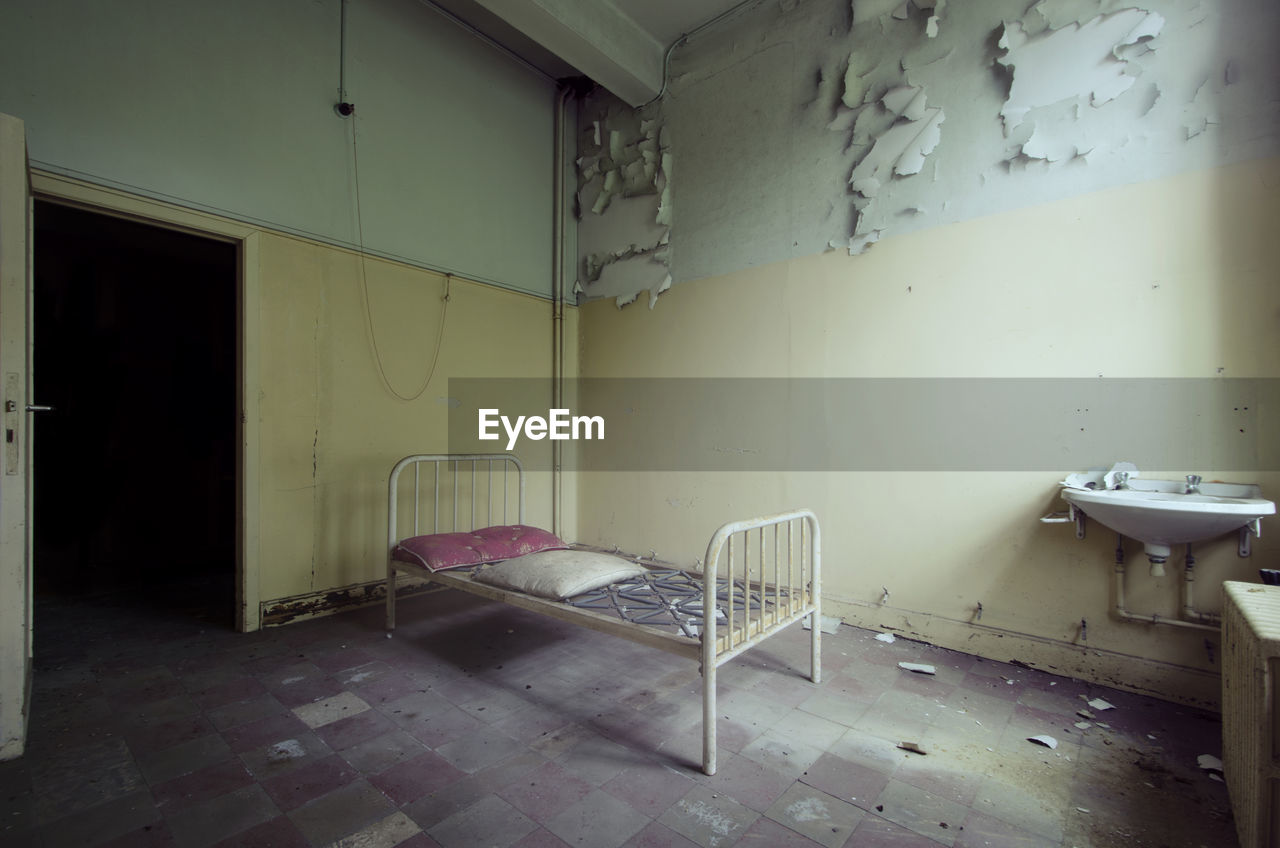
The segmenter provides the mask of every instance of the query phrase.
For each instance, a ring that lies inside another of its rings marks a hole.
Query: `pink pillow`
[[[402,540],[393,550],[393,559],[427,568],[433,572],[470,565],[495,562],[545,550],[565,549],[569,546],[549,531],[523,525],[508,525],[482,528],[470,532],[421,535]]]

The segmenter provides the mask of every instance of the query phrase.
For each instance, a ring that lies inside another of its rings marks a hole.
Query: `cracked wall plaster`
[[[630,302],[646,291],[651,306],[662,287],[836,248],[858,253],[885,237],[1187,171],[1280,154],[1280,3],[1233,0],[992,0],[959,4],[938,0],[808,0],[765,3],[692,39],[673,53],[666,97],[637,114],[603,96],[585,107],[579,172],[585,295]],[[679,174],[669,168],[672,155],[680,158]]]
[[[660,293],[672,285],[669,271],[670,179],[674,161],[664,142],[661,121],[648,119],[608,95],[598,92],[585,103],[581,114],[577,164],[578,180],[576,207],[578,220],[579,268],[575,290],[589,299],[614,297],[620,306],[635,301],[641,291],[648,291],[651,309]]]

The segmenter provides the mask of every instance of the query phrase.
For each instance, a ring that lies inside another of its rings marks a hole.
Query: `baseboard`
[[[318,617],[385,602],[386,596],[386,580],[377,580],[338,588],[318,591],[260,602],[260,621],[262,627],[275,626]],[[443,588],[430,582],[400,574],[397,578],[397,599],[438,591]]]
[[[1214,711],[1221,711],[1221,682],[1219,674],[1204,670],[1007,630],[915,611],[823,596],[823,614],[839,615],[847,624],[894,633],[899,636],[989,659],[1010,662],[1051,673]]]
[[[823,612],[854,626],[890,632],[902,637],[993,660],[1010,662],[1051,673],[1214,711],[1221,711],[1220,675],[1213,672],[1070,643],[906,609],[823,596]],[[260,606],[262,627],[276,626],[385,602],[385,581],[381,580],[265,601]],[[430,582],[402,575],[397,580],[397,599],[443,590]]]

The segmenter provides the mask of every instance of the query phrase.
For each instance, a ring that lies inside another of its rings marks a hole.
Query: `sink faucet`
[[[1190,475],[1186,475],[1186,485],[1185,494],[1198,494],[1200,491],[1199,487],[1202,479],[1200,475],[1188,474]]]
[[[1128,471],[1116,471],[1114,475],[1114,489],[1129,489],[1128,480],[1130,475]]]

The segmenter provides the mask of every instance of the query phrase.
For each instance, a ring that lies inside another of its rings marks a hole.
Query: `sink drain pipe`
[[[1194,572],[1195,560],[1191,551],[1191,546],[1188,542],[1182,591],[1183,598],[1182,619],[1192,622],[1199,622],[1212,625],[1214,630],[1219,629],[1221,624],[1221,616],[1215,613],[1201,612],[1195,609],[1193,601],[1193,588],[1195,580]]]
[[[1211,624],[1202,622],[1219,622],[1219,617],[1215,614],[1195,611],[1193,604],[1194,560],[1191,556],[1189,544],[1187,563],[1182,586],[1182,618],[1172,618],[1156,614],[1144,615],[1134,613],[1127,610],[1125,596],[1126,568],[1122,544],[1123,537],[1117,534],[1116,560],[1114,569],[1115,599],[1114,614],[1122,620],[1152,624],[1173,626],[1219,633],[1220,628],[1217,623]]]

